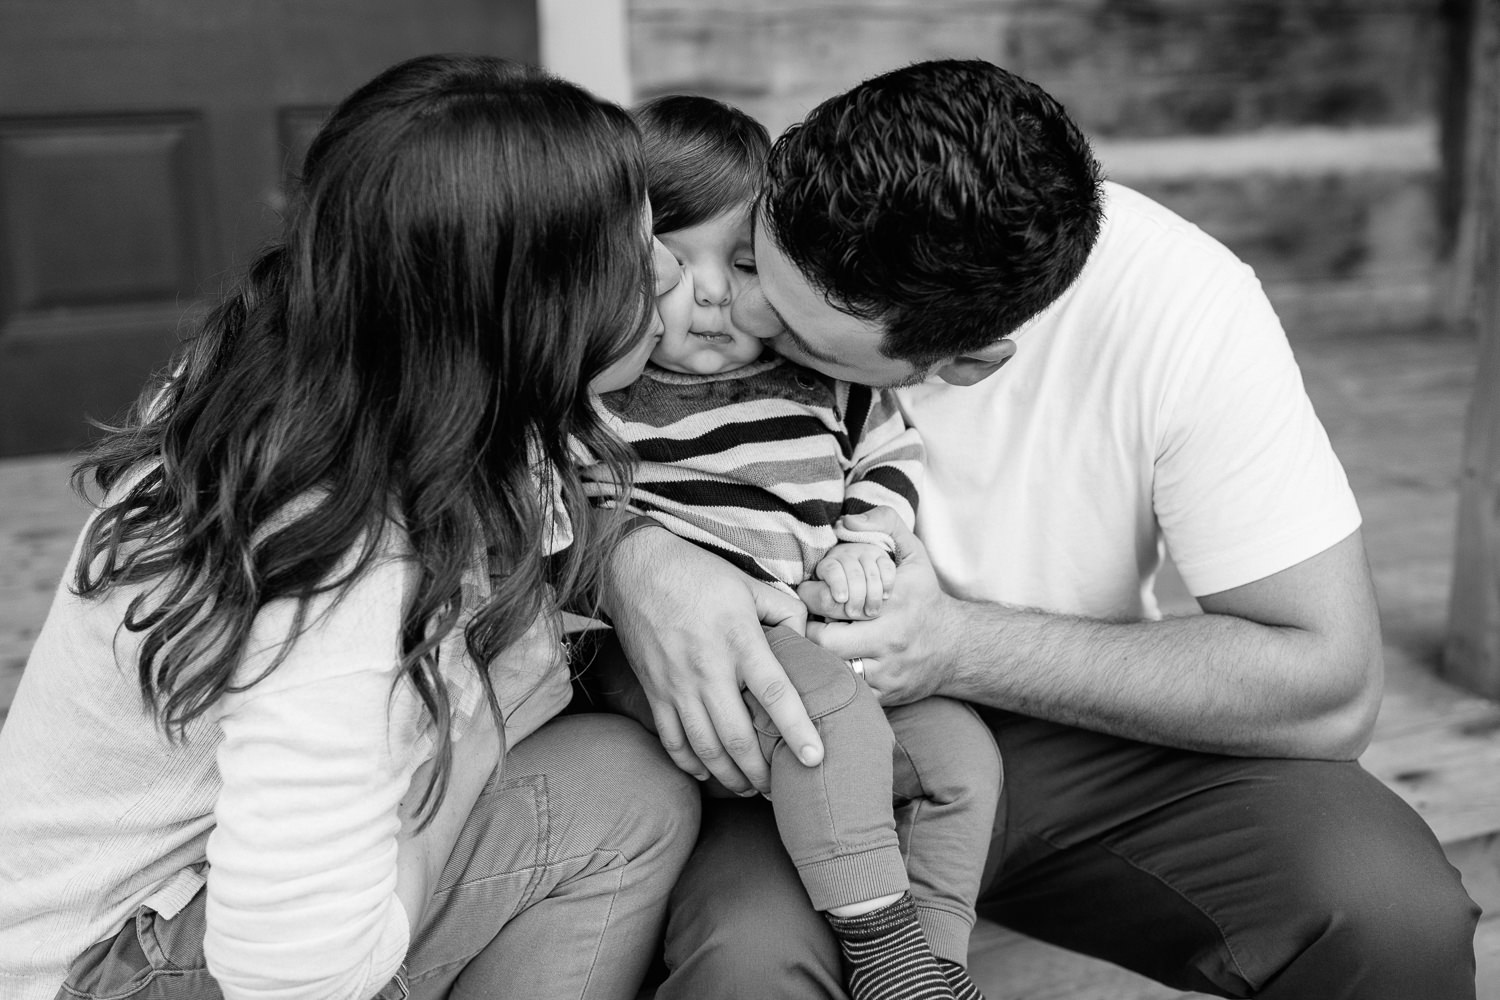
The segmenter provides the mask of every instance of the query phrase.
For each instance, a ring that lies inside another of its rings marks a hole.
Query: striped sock
[[[940,967],[954,993],[956,1000],[985,1000],[984,996],[969,974],[966,968],[959,964],[946,959],[938,959]]]
[[[850,970],[848,987],[852,1000],[953,1000],[955,994],[923,934],[911,895],[907,891],[896,901],[882,908],[855,917],[841,917],[825,914],[840,942],[842,952]]]

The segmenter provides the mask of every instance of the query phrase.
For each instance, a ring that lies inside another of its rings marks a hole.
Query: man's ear
[[[959,356],[938,367],[936,374],[949,384],[961,386],[973,385],[998,372],[1016,353],[1016,343],[1008,338],[999,341],[993,345],[973,354]]]

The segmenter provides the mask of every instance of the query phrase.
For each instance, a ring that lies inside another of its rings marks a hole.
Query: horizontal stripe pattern
[[[849,971],[848,991],[852,1000],[954,1000],[955,992],[924,935],[911,894],[907,891],[895,902],[865,914],[849,917],[828,914],[828,920],[838,940]]]
[[[908,526],[914,522],[923,455],[919,437],[904,421],[890,392],[840,383],[775,357],[718,376],[686,376],[650,368],[632,387],[602,396],[600,409],[607,424],[634,448],[639,458],[629,508],[654,517],[675,534],[719,553],[757,578],[791,589],[811,576],[814,567],[840,539],[833,525],[841,515],[883,505],[893,507]],[[600,504],[614,505],[623,491],[601,464],[584,468],[587,492]],[[861,418],[846,427],[845,414]]]

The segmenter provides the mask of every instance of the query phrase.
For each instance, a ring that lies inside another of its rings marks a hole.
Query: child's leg
[[[903,892],[910,887],[892,810],[892,730],[870,689],[857,679],[844,661],[787,628],[768,629],[767,639],[801,698],[825,745],[824,761],[819,767],[805,767],[779,736],[764,709],[754,708],[755,722],[772,769],[772,802],[781,836],[815,908],[824,911]]]
[[[923,926],[937,956],[966,966],[968,942],[975,918],[975,901],[992,837],[1002,777],[999,755],[991,733],[967,704],[936,697],[887,710],[897,743],[893,788],[898,800],[897,815],[909,873]]]
[[[824,743],[824,762],[816,768],[804,767],[780,738],[763,709],[754,708],[755,721],[771,764],[772,801],[778,829],[813,905],[827,915],[845,959],[852,1000],[954,1000],[955,993],[942,966],[929,947],[915,909],[895,827],[891,790],[894,737],[869,686],[856,678],[843,661],[787,628],[768,629],[768,641],[798,692]]]

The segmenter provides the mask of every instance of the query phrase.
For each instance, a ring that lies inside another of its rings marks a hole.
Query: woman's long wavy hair
[[[639,136],[626,112],[542,71],[493,58],[449,55],[418,58],[390,68],[342,102],[311,144],[280,241],[268,247],[180,353],[165,379],[147,389],[126,425],[112,430],[74,473],[75,487],[120,488],[90,525],[72,586],[93,597],[122,585],[147,584],[131,601],[122,628],[140,634],[139,691],[171,736],[225,695],[261,679],[235,677],[258,613],[271,601],[294,599],[298,610],[280,657],[308,624],[310,600],[340,593],[370,564],[389,529],[404,532],[417,581],[400,621],[400,665],[426,705],[438,742],[438,768],[421,808],[435,808],[448,785],[450,706],[435,650],[460,619],[464,571],[486,552],[493,591],[464,633],[474,663],[487,664],[522,635],[555,594],[567,598],[591,582],[589,519],[570,455],[569,436],[618,463],[622,454],[588,403],[588,381],[640,340],[648,320],[649,259],[643,223],[646,186]],[[576,541],[562,557],[547,558],[555,489],[571,518]],[[498,725],[499,706],[486,670],[479,671]]]

